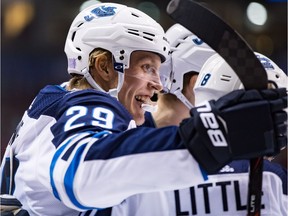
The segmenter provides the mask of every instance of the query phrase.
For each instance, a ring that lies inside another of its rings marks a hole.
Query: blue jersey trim
[[[69,198],[74,205],[79,208],[87,210],[96,209],[98,208],[89,207],[81,205],[77,200],[73,192],[73,185],[75,174],[79,165],[80,159],[83,152],[87,144],[87,143],[78,148],[73,159],[70,164],[65,175],[64,180],[64,184],[66,192]]]
[[[87,144],[87,143],[78,148],[73,159],[70,164],[65,175],[64,180],[64,186],[67,194],[72,203],[76,206],[80,208],[88,210],[89,209],[97,209],[99,208],[86,207],[82,206],[79,202],[78,203],[73,192],[73,185],[75,174],[79,165],[81,155],[82,155],[83,151]],[[50,180],[53,193],[55,197],[61,201],[58,191],[57,191],[53,177],[54,170],[57,162],[60,156],[68,145],[77,135],[72,137],[66,142],[66,143],[57,150],[52,160],[50,168]],[[102,131],[92,136],[95,138],[99,138],[106,134],[110,134],[109,133],[108,131]],[[95,132],[89,132],[91,134]]]
[[[206,171],[199,165],[201,173],[203,177],[203,178],[205,181],[208,180],[208,175]]]
[[[68,90],[66,90],[65,85],[66,84],[61,84],[63,85],[55,85],[56,87],[64,91],[68,92]]]
[[[53,177],[53,175],[56,163],[58,159],[66,147],[71,141],[73,138],[73,136],[70,140],[56,151],[53,157],[50,168],[50,180],[53,193],[55,197],[61,201],[61,199],[60,198],[57,190],[55,184]]]

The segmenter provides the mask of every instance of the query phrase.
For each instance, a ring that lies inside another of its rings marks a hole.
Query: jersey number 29
[[[88,123],[84,123],[86,122],[84,121],[81,123],[76,123],[77,120],[77,122],[81,122],[81,118],[85,119],[85,117],[89,112],[88,113],[88,108],[84,106],[73,106],[66,111],[66,116],[71,116],[67,121],[64,127],[64,131],[66,131],[77,128],[78,127],[82,127],[86,125],[84,124],[90,124],[94,126],[97,126],[108,129],[112,129],[114,116],[113,112],[105,108],[101,107],[95,107],[92,111],[92,115],[93,119]]]

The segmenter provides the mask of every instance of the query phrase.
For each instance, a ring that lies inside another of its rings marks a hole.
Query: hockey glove
[[[228,163],[235,159],[248,159],[257,157],[277,154],[287,143],[287,114],[283,109],[287,107],[287,97],[286,88],[280,89],[250,90],[236,90],[222,97],[216,101],[212,100],[201,106],[193,108],[190,112],[191,118],[186,119],[181,123],[179,128],[180,134],[187,148],[193,156],[208,174],[216,172]]]

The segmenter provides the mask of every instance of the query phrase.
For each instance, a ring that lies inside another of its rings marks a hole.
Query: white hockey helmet
[[[208,101],[213,99],[216,100],[228,93],[234,90],[243,89],[244,87],[237,75],[224,59],[217,53],[209,58],[203,66],[200,72],[197,80],[194,87],[195,99],[195,106],[199,105],[203,102],[208,100]],[[270,81],[277,85],[277,87],[283,87],[287,88],[287,76],[272,60],[265,56],[259,53],[255,52],[255,54],[261,62],[267,73],[269,83]]]
[[[216,52],[194,34],[187,29],[183,26],[177,23],[170,27],[166,32],[166,37],[170,43],[171,51],[171,57],[170,61],[165,62],[160,68],[160,75],[163,86],[163,91],[166,93],[170,93],[174,94],[185,104],[190,108],[192,108],[192,105],[186,98],[182,93],[183,86],[183,82],[184,74],[191,72],[195,72],[199,73],[203,65],[207,59]]]
[[[162,27],[153,18],[138,10],[121,4],[111,3],[98,3],[84,9],[76,16],[69,29],[65,45],[65,50],[68,60],[68,73],[84,75],[90,84],[95,88],[99,87],[91,77],[88,70],[88,64],[89,54],[96,48],[101,48],[109,51],[112,53],[114,60],[114,69],[123,74],[125,68],[129,68],[130,55],[134,51],[148,51],[156,53],[160,55],[162,62],[166,61],[170,49],[168,41],[164,38],[165,33]]]

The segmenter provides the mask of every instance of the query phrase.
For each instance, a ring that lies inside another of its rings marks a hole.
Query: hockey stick
[[[171,0],[167,7],[167,12],[172,18],[176,22],[184,26],[199,37],[218,53],[222,56],[235,72],[243,84],[246,89],[263,89],[267,88],[267,75],[265,70],[260,62],[255,55],[253,51],[244,39],[233,29],[213,12],[197,3],[191,0]],[[263,158],[259,157],[250,160],[250,166],[248,192],[247,205],[247,216],[260,215],[261,205]]]

